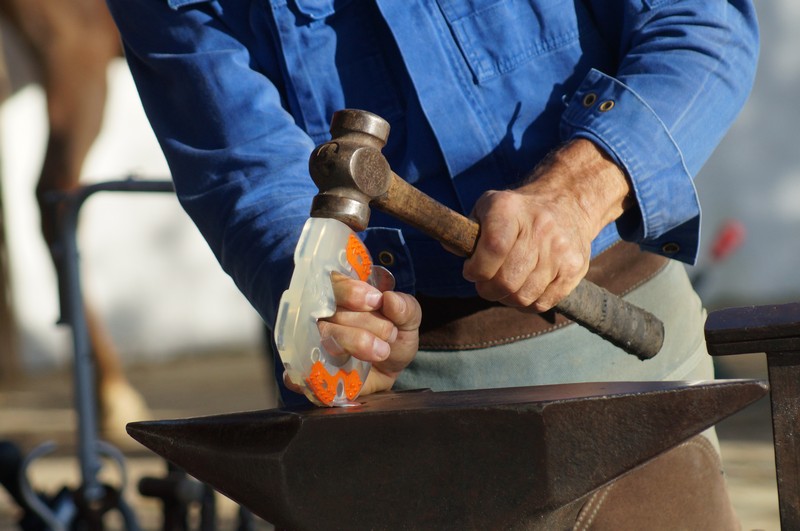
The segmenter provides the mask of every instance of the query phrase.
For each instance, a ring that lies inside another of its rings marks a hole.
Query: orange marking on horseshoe
[[[363,383],[357,371],[355,370],[347,372],[340,368],[335,375],[330,375],[320,360],[313,364],[311,372],[305,381],[316,397],[326,405],[331,405],[336,396],[339,383],[341,381],[344,388],[345,396],[350,400],[355,399],[362,387]]]
[[[372,262],[368,251],[361,240],[355,234],[351,233],[349,237],[346,250],[346,254],[348,262],[358,275],[361,281],[366,281],[369,277],[371,272]]]

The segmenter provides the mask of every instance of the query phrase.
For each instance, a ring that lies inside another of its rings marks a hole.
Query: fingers
[[[387,359],[391,352],[391,345],[397,338],[399,331],[392,320],[379,311],[385,305],[384,294],[368,284],[334,272],[331,277],[335,298],[338,306],[335,315],[318,322],[322,343],[329,355],[343,357],[352,356],[364,361],[375,363]]]
[[[418,349],[418,331],[422,315],[420,306],[414,297],[407,294],[389,291],[381,293],[369,285],[342,275],[334,274],[331,278],[338,307],[334,315],[318,322],[323,348],[332,356],[341,358],[343,364],[349,356],[373,363],[373,367],[368,376],[361,391],[362,395],[390,389],[401,372],[414,358]],[[284,380],[288,389],[297,392],[303,391],[285,376]]]
[[[422,315],[420,306],[416,299],[410,295],[398,292],[385,292],[381,313],[395,325],[399,330],[404,332],[417,330],[420,325]]]
[[[464,264],[463,275],[467,280],[477,283],[487,282],[495,278],[518,240],[522,229],[517,222],[517,217],[508,215],[517,208],[516,199],[512,194],[506,192],[490,191],[483,195],[477,203],[473,214],[481,224],[481,233],[472,256]],[[486,296],[492,296],[495,301],[507,294],[489,292]]]
[[[587,272],[591,240],[574,228],[578,222],[563,214],[558,218],[552,204],[519,193],[507,192],[489,192],[480,198],[474,212],[481,224],[481,233],[474,255],[465,262],[464,277],[474,282],[478,294],[483,298],[513,307],[539,312],[549,310],[570,293]]]
[[[533,310],[540,313],[549,310],[554,307],[573,291],[588,272],[590,250],[586,249],[583,253],[565,252],[560,256],[558,273],[533,302],[526,305]],[[527,299],[521,302],[525,303]]]
[[[365,382],[362,394],[366,394],[391,389],[399,375],[413,360],[417,352],[419,339],[418,332],[422,314],[419,304],[413,296],[396,292],[385,292],[382,313],[397,326],[398,334],[395,340],[391,343],[392,351],[390,356],[385,360],[374,364]]]
[[[478,293],[482,298],[492,301],[500,301],[507,305],[524,307],[534,303],[544,291],[556,275],[547,254],[548,248],[542,245],[544,239],[542,234],[537,234],[537,225],[526,219],[528,207],[520,195],[510,192],[491,191],[482,196],[476,205],[474,213],[481,225],[481,232],[474,255],[464,263],[464,277],[474,282]],[[522,219],[518,216],[519,212],[524,212]]]
[[[371,329],[342,326],[336,323],[319,324],[326,327],[330,326],[331,338],[342,347],[340,352],[371,362],[373,366],[361,392],[365,394],[390,389],[398,376],[413,360],[417,352],[419,339],[418,330],[422,315],[420,306],[415,298],[407,294],[389,291],[383,293],[382,306],[380,311],[361,315],[365,320],[363,324]],[[343,315],[341,322],[347,322],[355,313],[338,311],[336,316]],[[389,322],[392,330],[386,338],[386,329],[381,329]],[[371,346],[369,341],[376,341]]]
[[[573,291],[582,277],[573,278],[559,275],[555,278],[546,286],[542,289],[538,283],[528,288],[527,284],[517,293],[512,295],[501,301],[504,305],[517,308],[526,312],[539,313],[545,312],[553,308]]]
[[[574,246],[573,242],[558,233],[552,234],[542,231],[538,238],[543,241],[539,249],[536,263],[531,263],[526,278],[518,288],[507,283],[503,284],[509,291],[509,295],[498,300],[506,305],[540,313],[551,309],[572,292],[588,270],[589,249],[584,250]],[[503,268],[492,282],[502,283],[504,272]],[[525,248],[521,243],[517,248]]]
[[[381,338],[366,329],[340,325],[324,321],[320,321],[318,325],[322,339],[322,343],[328,353],[333,356],[340,357],[352,356],[358,359],[372,363],[384,360],[388,357],[391,351],[389,340],[393,341],[394,337]]]
[[[406,294],[395,292],[385,292],[384,297],[384,305],[381,312],[395,324],[398,334],[391,343],[391,353],[390,357],[375,365],[376,369],[381,372],[396,377],[414,358],[418,349],[419,335],[418,330],[420,325],[422,313],[419,304],[415,298]]]
[[[354,311],[371,311],[379,309],[382,304],[382,294],[379,290],[364,282],[349,277],[337,272],[331,272],[331,281],[336,301],[338,307]]]

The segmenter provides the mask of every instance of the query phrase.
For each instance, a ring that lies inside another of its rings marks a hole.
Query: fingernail
[[[399,332],[397,327],[393,327],[392,331],[389,338],[388,339],[388,343],[393,343],[397,339],[398,335]]]
[[[372,291],[369,291],[365,297],[366,304],[372,308],[377,309],[380,305],[382,297],[382,293],[376,290]]]
[[[373,351],[376,357],[381,360],[385,360],[389,356],[391,349],[390,345],[388,343],[377,338],[374,339],[373,346]]]

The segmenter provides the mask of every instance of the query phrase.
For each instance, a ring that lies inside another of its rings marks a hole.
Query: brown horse
[[[0,0],[0,13],[25,41],[39,70],[46,97],[49,132],[45,156],[36,191],[41,214],[43,235],[49,246],[55,238],[58,214],[47,200],[53,191],[68,191],[78,186],[80,173],[88,152],[100,131],[107,92],[107,67],[112,60],[120,56],[121,46],[117,31],[103,0]],[[97,375],[97,392],[101,415],[101,427],[108,436],[123,433],[126,422],[146,414],[147,408],[142,398],[127,381],[116,350],[96,312],[87,304],[86,312]]]

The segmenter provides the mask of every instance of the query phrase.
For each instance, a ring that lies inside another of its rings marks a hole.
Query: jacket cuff
[[[617,229],[623,239],[638,242],[643,248],[689,263],[695,262],[699,246],[700,208],[692,177],[684,163],[683,155],[664,124],[648,104],[631,89],[619,81],[594,69],[587,75],[577,90],[567,102],[567,107],[561,118],[561,138],[567,140],[582,137],[593,141],[610,155],[627,173],[630,178],[638,205],[638,211],[629,211],[617,221]]]

